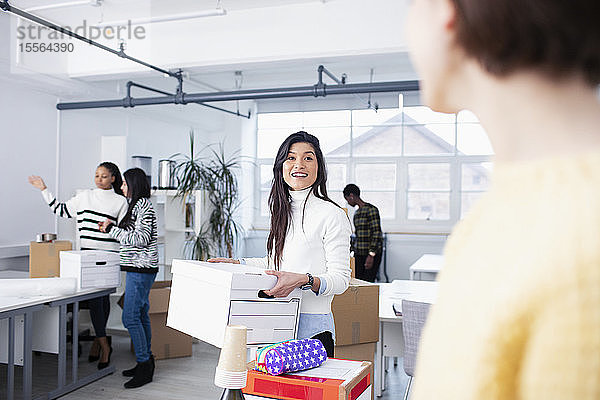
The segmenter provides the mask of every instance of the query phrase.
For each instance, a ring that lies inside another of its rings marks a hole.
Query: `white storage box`
[[[300,289],[296,289],[286,297],[269,299],[259,297],[259,291],[273,289],[278,278],[268,275],[261,269],[244,265],[205,262],[185,260],[173,260],[172,269],[173,276],[167,321],[167,326],[176,329],[220,348],[222,347],[225,329],[228,324],[247,326],[247,344],[252,345],[269,344],[296,338],[302,293]]]
[[[121,277],[119,259],[119,254],[113,252],[94,250],[84,250],[80,251],[64,251],[60,252],[60,277],[73,277],[77,279],[77,289],[80,290],[93,288],[114,287],[119,287],[121,283]]]

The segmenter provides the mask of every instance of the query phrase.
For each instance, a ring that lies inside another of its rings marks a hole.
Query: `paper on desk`
[[[76,291],[77,282],[76,278],[57,278],[40,278],[18,279],[0,279],[0,296],[7,297],[13,297],[26,298],[38,296],[58,296],[74,294]]]
[[[298,376],[305,376],[317,378],[338,379],[348,380],[353,378],[357,370],[363,363],[359,361],[355,361],[338,359],[328,358],[325,362],[318,367],[307,370],[290,373],[291,375]]]

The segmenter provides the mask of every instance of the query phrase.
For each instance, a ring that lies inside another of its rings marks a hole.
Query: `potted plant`
[[[218,255],[232,257],[236,243],[242,232],[241,227],[234,218],[239,206],[239,190],[235,171],[240,168],[241,163],[238,151],[228,158],[225,153],[224,144],[220,143],[217,150],[214,145],[205,146],[198,154],[194,153],[194,132],[190,130],[190,155],[178,153],[171,157],[176,163],[175,169],[178,179],[177,196],[182,198],[184,204],[194,195],[194,191],[199,190],[204,191],[202,200],[207,202],[209,213],[208,219],[192,237],[186,243],[184,257],[203,260]],[[201,157],[199,154],[210,149],[209,157]]]

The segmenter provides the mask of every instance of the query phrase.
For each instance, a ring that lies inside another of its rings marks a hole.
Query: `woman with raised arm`
[[[41,191],[43,198],[54,213],[63,218],[75,218],[76,222],[80,250],[90,250],[119,251],[119,243],[113,238],[99,230],[97,223],[109,219],[115,223],[121,222],[127,210],[127,202],[121,189],[122,180],[120,170],[113,162],[103,162],[96,168],[94,180],[96,188],[82,191],[64,203],[59,201],[48,189],[43,179],[39,176],[33,175],[29,177],[29,183]],[[92,344],[88,358],[91,363],[99,360],[98,369],[106,368],[109,364],[112,350],[106,334],[106,325],[109,317],[110,309],[109,295],[87,301],[90,312],[90,315],[96,336]]]

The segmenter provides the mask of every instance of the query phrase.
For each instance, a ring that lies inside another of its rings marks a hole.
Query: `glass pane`
[[[373,205],[377,207],[379,211],[381,219],[395,219],[395,212],[396,192],[388,192],[362,191],[361,189],[361,197],[364,201]]]
[[[327,163],[327,188],[329,192],[338,191],[342,191],[346,184],[347,180],[346,168],[346,164],[341,164]],[[343,195],[342,198],[343,201]]]
[[[455,124],[429,124],[427,125],[406,125],[404,128],[404,151],[405,155],[427,155],[454,154],[455,140]]]
[[[306,129],[313,127],[329,127],[350,126],[350,110],[342,110],[340,111],[329,111],[307,112],[303,113],[303,125]]]
[[[472,123],[462,123],[457,125],[457,137],[458,141],[457,145],[457,149],[460,154],[471,155],[493,155],[494,153],[492,146],[486,133],[480,124]]]
[[[455,114],[449,114],[434,112],[430,108],[423,106],[417,106],[413,107],[403,107],[404,115],[404,124],[421,124],[444,123],[449,123],[453,124],[455,121]]]
[[[468,212],[476,202],[480,199],[483,194],[483,192],[472,192],[468,193],[462,193],[461,196],[461,219],[465,217]]]
[[[296,132],[292,129],[266,129],[260,130],[259,128],[257,135],[257,158],[275,158],[280,145],[291,133]]]
[[[492,169],[492,163],[489,162],[485,163],[462,163],[462,168],[461,191],[469,191],[473,190],[478,191],[484,191],[488,189],[489,181],[489,175]]]
[[[363,191],[374,190],[396,190],[396,164],[357,164],[355,168],[356,185]]]
[[[358,156],[371,156],[375,155],[400,156],[402,149],[402,126],[381,126],[353,127],[353,155]]]
[[[450,217],[450,193],[416,192],[410,192],[408,195],[408,209],[407,218],[413,220],[448,220]]]
[[[332,200],[339,206],[346,209],[349,207],[343,196],[343,192],[341,191],[328,191],[329,198]]]
[[[376,112],[373,110],[356,110],[352,111],[352,122],[353,126],[368,126],[386,124],[402,124],[402,112],[396,108],[394,109],[380,109]]]
[[[324,155],[346,156],[349,155],[350,137],[350,126],[346,127],[318,128],[307,130],[307,132],[315,136],[319,139],[321,149]]]
[[[408,165],[408,187],[409,191],[420,190],[450,190],[450,165],[446,163],[432,163],[428,164],[422,163],[412,163]]]
[[[268,205],[268,199],[270,192],[271,191],[261,191],[260,194],[261,198],[260,199],[260,213],[261,217],[270,217],[270,213]]]
[[[461,110],[457,115],[457,122],[459,123],[463,122],[472,123],[479,123],[479,121],[475,114],[468,110]]]
[[[260,187],[262,190],[266,189],[270,190],[270,189],[272,185],[273,173],[273,169],[272,165],[263,164],[261,165],[260,166]]]
[[[258,114],[258,130],[267,129],[271,129],[282,128],[288,130],[294,127],[298,127],[298,131],[303,125],[303,117],[302,112],[296,112],[292,113],[264,113]]]

